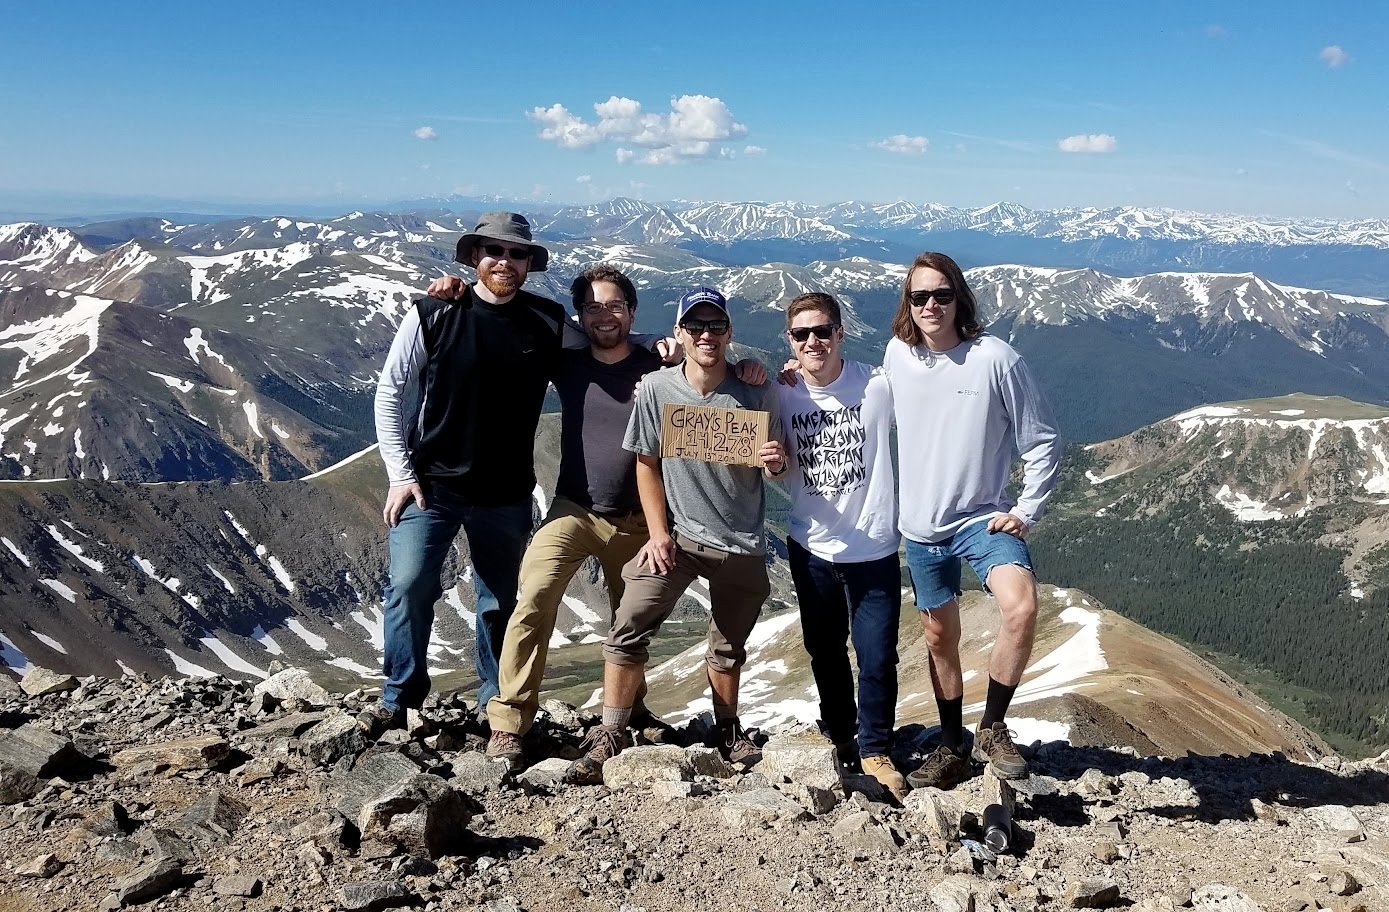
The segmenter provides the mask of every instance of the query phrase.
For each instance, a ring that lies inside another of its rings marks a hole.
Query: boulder
[[[975,912],[976,906],[975,882],[972,878],[952,875],[941,880],[929,889],[929,895],[938,912]]]
[[[937,788],[925,788],[911,791],[903,804],[905,811],[921,822],[929,834],[944,843],[952,843],[958,841],[962,811],[959,805],[951,795]]]
[[[126,877],[118,882],[116,892],[118,902],[122,905],[141,903],[163,895],[179,884],[183,877],[182,863],[175,859],[166,857],[153,860],[137,868]]]
[[[720,811],[724,823],[732,829],[747,829],[777,824],[783,821],[799,820],[808,816],[800,804],[778,790],[771,788],[759,788],[751,791],[734,793],[728,796]]]
[[[52,853],[46,853],[32,859],[27,863],[17,868],[15,873],[22,877],[38,879],[47,879],[57,875],[64,868],[64,862],[60,860]]]
[[[775,783],[782,777],[801,785],[832,789],[840,787],[840,774],[836,750],[831,742],[815,728],[804,727],[776,734],[764,745],[758,771]]]
[[[263,884],[260,878],[244,874],[235,874],[218,877],[213,884],[213,892],[220,896],[252,898],[258,897],[262,891]]]
[[[1198,912],[1262,912],[1260,906],[1248,895],[1234,888],[1221,884],[1209,884],[1194,891],[1192,898],[1192,908]]]
[[[901,844],[892,830],[875,819],[869,811],[859,811],[848,815],[833,827],[832,835],[840,845],[855,854],[888,854],[898,852]]]
[[[318,812],[292,829],[291,834],[295,839],[307,842],[334,851],[349,846],[354,839],[356,826],[340,810],[330,809]]]
[[[75,690],[80,685],[74,676],[53,671],[36,665],[23,675],[19,683],[20,689],[29,696],[42,696]]]
[[[339,908],[345,912],[375,912],[386,909],[412,905],[418,901],[418,897],[400,882],[373,881],[342,884],[339,895]]]
[[[311,762],[319,766],[331,766],[342,758],[355,756],[366,749],[367,743],[365,733],[352,717],[345,714],[336,714],[328,717],[311,728],[300,737],[299,748],[302,755]]]
[[[188,807],[175,823],[175,829],[183,835],[213,845],[225,844],[229,841],[249,812],[249,808],[240,801],[214,789]]]
[[[174,771],[208,769],[215,767],[228,757],[231,749],[229,743],[219,735],[209,734],[129,748],[121,751],[112,758],[117,767],[126,768],[148,765],[161,769]]]
[[[1067,887],[1065,900],[1069,908],[1111,908],[1120,902],[1120,889],[1114,882],[1106,878],[1094,877],[1088,877],[1072,882]]]
[[[418,772],[414,777],[399,784],[392,792],[364,804],[358,816],[358,824],[363,841],[374,840],[397,846],[409,854],[437,858],[454,852],[474,812],[479,807],[462,792],[452,788],[440,777]]]
[[[610,789],[629,787],[649,788],[655,781],[687,781],[692,779],[694,774],[693,764],[684,749],[673,745],[648,745],[629,748],[606,761],[603,767],[603,782]]]
[[[1353,810],[1343,805],[1326,805],[1306,808],[1305,813],[1323,828],[1346,842],[1356,842],[1365,839],[1365,831],[1362,822]]]
[[[239,736],[245,740],[267,741],[282,738],[296,737],[326,717],[324,712],[297,712],[286,715],[281,718],[269,721],[240,732]]]
[[[0,669],[0,699],[7,699],[20,696],[23,692],[18,683],[7,671]]]
[[[0,730],[0,763],[12,769],[23,771],[36,778],[47,778],[58,774],[67,768],[87,759],[73,744],[71,740],[55,733],[36,722],[28,722],[13,730]]]
[[[182,836],[169,830],[147,826],[138,831],[136,841],[145,847],[155,859],[168,858],[185,863],[196,860],[196,852]]]
[[[552,788],[563,783],[567,771],[571,762],[560,757],[552,757],[541,761],[517,775],[515,780],[520,784],[534,788]]]
[[[334,807],[349,818],[355,820],[364,804],[392,793],[403,783],[420,773],[420,768],[412,761],[399,752],[382,752],[363,757],[348,772],[336,775],[329,781],[328,790],[339,797]]]
[[[468,792],[477,793],[501,787],[509,777],[509,769],[506,761],[489,757],[485,753],[471,751],[459,755],[453,762],[454,787]]]
[[[287,668],[270,676],[256,685],[253,690],[253,695],[259,697],[270,697],[275,703],[285,703],[295,699],[300,705],[321,708],[334,704],[334,698],[327,691],[312,680],[307,671],[297,668]]]
[[[0,805],[15,804],[35,797],[44,785],[36,776],[24,769],[17,768],[4,760],[0,760]]]
[[[723,779],[731,778],[736,772],[732,766],[722,756],[716,748],[699,745],[686,748],[686,752],[694,771],[694,775]]]

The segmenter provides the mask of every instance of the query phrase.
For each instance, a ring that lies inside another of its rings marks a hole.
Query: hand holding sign
[[[769,413],[762,411],[668,403],[663,406],[661,437],[661,457],[694,459],[728,465],[742,465],[757,468],[763,468],[762,449],[768,438]]]

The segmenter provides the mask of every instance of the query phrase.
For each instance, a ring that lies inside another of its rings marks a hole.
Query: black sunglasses
[[[507,247],[497,244],[482,245],[482,249],[487,256],[496,259],[504,258],[515,261],[528,260],[532,254],[528,248]]]
[[[948,306],[956,299],[956,293],[953,288],[946,287],[937,289],[912,291],[908,295],[908,300],[913,307],[926,307],[933,298],[943,307]]]
[[[697,337],[707,331],[714,336],[721,336],[729,332],[730,324],[729,319],[709,319],[705,320],[691,319],[683,322],[679,325],[693,336]]]
[[[839,328],[840,324],[834,323],[828,323],[809,327],[797,327],[786,330],[788,336],[797,342],[805,342],[813,334],[818,340],[830,340],[835,330]]]

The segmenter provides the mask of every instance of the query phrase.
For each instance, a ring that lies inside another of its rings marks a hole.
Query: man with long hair
[[[972,756],[1004,778],[1025,778],[1028,767],[1013,743],[1004,718],[1032,651],[1037,610],[1035,576],[1024,537],[1040,518],[1057,477],[1061,446],[1050,407],[1022,357],[1006,341],[984,332],[973,295],[958,264],[942,253],[919,254],[907,274],[884,362],[892,389],[901,467],[899,510],[906,557],[929,653],[931,677],[941,721],[940,742],[920,768],[907,777],[912,787],[949,787],[969,776],[969,766],[964,756],[963,681],[958,647],[961,633],[959,607],[961,560],[968,561],[1001,611],[1001,624],[990,657],[986,705],[975,732]],[[1015,503],[1007,491],[1014,445],[1024,464],[1022,490]]]

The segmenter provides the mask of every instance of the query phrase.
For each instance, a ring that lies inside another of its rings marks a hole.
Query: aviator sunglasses
[[[484,244],[481,248],[487,256],[496,259],[506,258],[513,261],[528,260],[531,255],[530,250],[526,248],[508,247],[497,244]]]
[[[788,336],[797,342],[805,342],[812,334],[819,340],[826,341],[830,339],[840,324],[834,323],[828,323],[807,327],[797,327],[786,330]]]
[[[679,325],[693,336],[697,337],[706,331],[715,336],[721,336],[727,333],[730,327],[730,321],[726,319],[709,319],[705,320],[691,319],[683,322]]]
[[[907,296],[911,305],[915,307],[924,307],[928,305],[933,297],[940,306],[944,307],[948,306],[955,300],[956,296],[954,289],[946,287],[936,289],[912,291]]]

